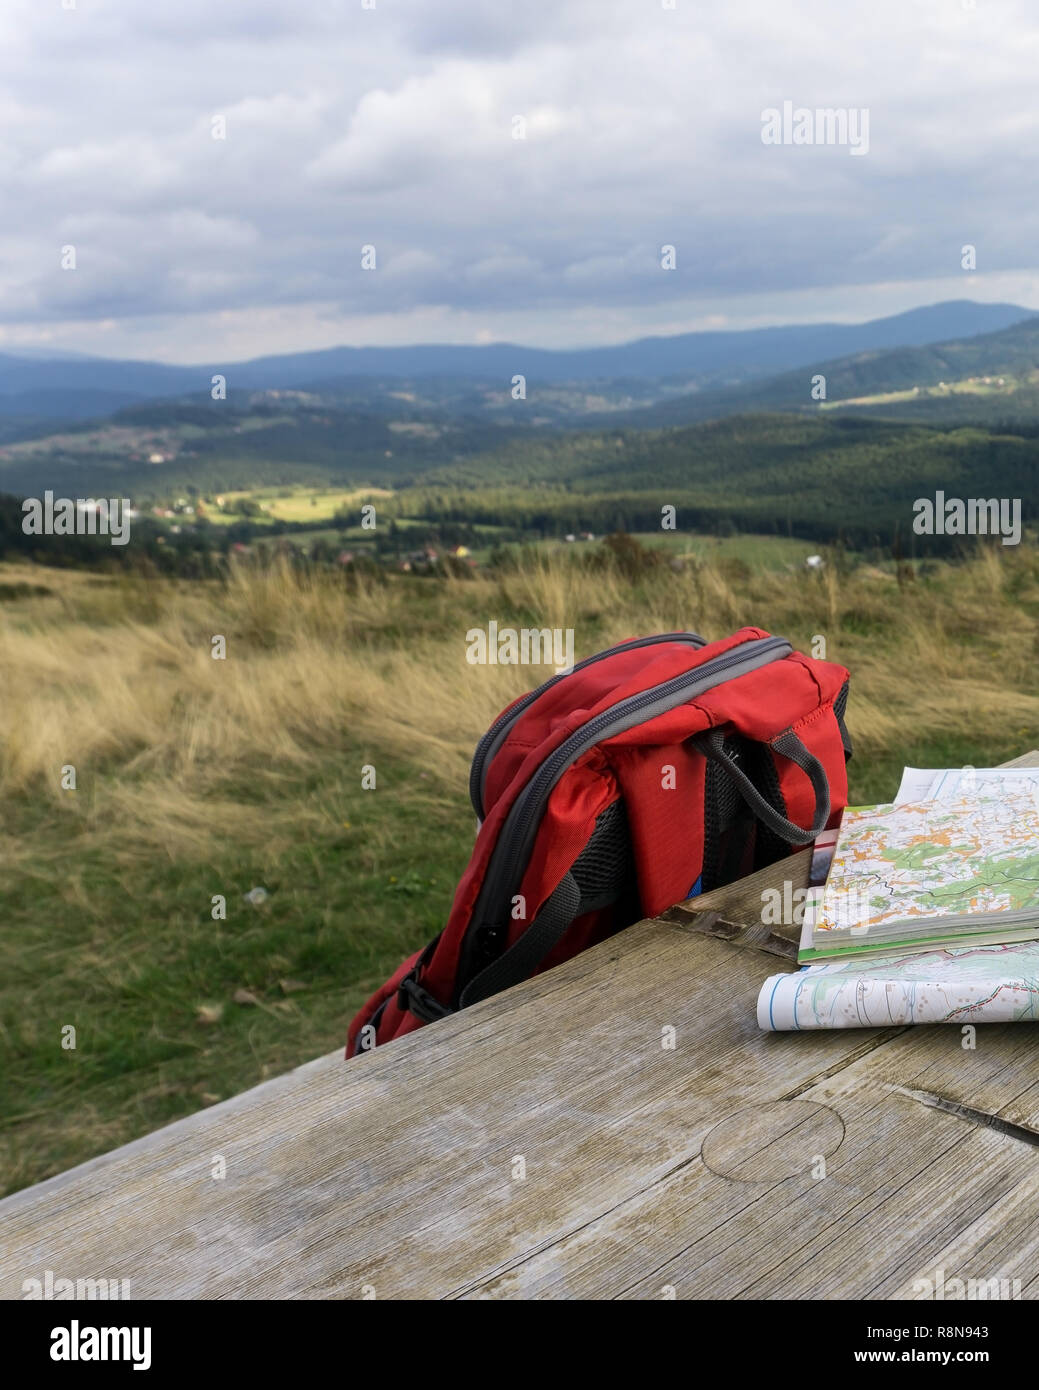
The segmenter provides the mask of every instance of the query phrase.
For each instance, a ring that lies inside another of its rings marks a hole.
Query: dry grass
[[[466,664],[465,632],[494,618],[505,624],[575,628],[578,657],[634,633],[690,626],[711,637],[748,622],[780,632],[806,648],[822,636],[828,656],[849,665],[854,678],[850,720],[866,755],[913,734],[974,741],[982,758],[987,740],[1029,735],[1039,722],[1035,682],[1039,588],[1035,553],[991,551],[901,587],[880,571],[749,572],[739,565],[654,570],[632,583],[615,570],[592,572],[578,564],[540,559],[496,579],[370,583],[350,590],[334,578],[240,568],[227,586],[117,583],[64,574],[49,578],[57,597],[20,600],[0,606],[0,661],[6,717],[0,747],[0,795],[45,798],[69,814],[70,799],[60,786],[60,768],[71,763],[89,796],[76,798],[73,814],[130,842],[175,855],[238,809],[234,835],[268,834],[271,816],[255,797],[287,774],[313,773],[347,745],[407,759],[426,771],[433,786],[458,786],[476,738],[503,704],[550,673],[544,670]],[[227,660],[211,658],[213,636],[226,637]],[[236,782],[242,795],[221,803]]]

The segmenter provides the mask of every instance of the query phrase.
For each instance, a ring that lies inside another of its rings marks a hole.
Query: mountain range
[[[824,323],[650,337],[611,347],[553,350],[502,343],[482,345],[423,345],[403,347],[338,347],[319,351],[261,357],[239,363],[211,362],[188,366],[95,357],[0,354],[0,415],[26,422],[99,418],[141,402],[208,392],[213,374],[227,378],[228,391],[351,388],[359,396],[373,379],[452,383],[456,394],[460,383],[507,385],[516,373],[527,377],[528,390],[571,383],[629,382],[628,394],[645,404],[693,391],[721,390],[797,367],[855,355],[908,349],[1000,331],[1032,315],[1020,305],[949,301],[858,324]]]
[[[1017,306],[956,301],[861,325],[818,325],[644,340],[618,348],[556,353],[498,345],[486,348],[343,349],[262,359],[219,369],[228,380],[227,400],[210,399],[208,368],[87,359],[0,359],[0,492],[27,494],[49,486],[78,495],[116,489],[138,498],[161,497],[189,486],[220,492],[263,485],[342,483],[415,486],[577,482],[586,460],[603,454],[610,466],[586,477],[612,489],[637,458],[635,486],[656,476],[656,462],[666,459],[668,476],[682,476],[681,455],[721,457],[721,433],[672,435],[686,427],[739,417],[730,455],[748,449],[748,461],[778,467],[782,419],[830,421],[824,432],[794,437],[815,452],[833,442],[843,457],[864,458],[865,440],[882,438],[892,457],[899,457],[898,428],[915,459],[940,449],[939,433],[969,425],[979,438],[972,458],[985,457],[982,437],[1014,436],[1030,458],[1039,437],[1039,317]],[[832,428],[863,414],[886,426],[883,436]],[[451,358],[455,375],[424,375],[438,353]],[[523,368],[528,398],[513,400],[510,379]],[[967,327],[958,337],[913,341],[951,326]],[[856,349],[831,359],[820,355],[833,343],[854,344]],[[627,377],[582,377],[577,373],[623,369]],[[343,361],[354,365],[353,376],[328,375]],[[395,376],[386,363],[410,367],[412,376]],[[825,379],[825,398],[813,397],[812,383]],[[787,451],[805,465],[800,446]]]

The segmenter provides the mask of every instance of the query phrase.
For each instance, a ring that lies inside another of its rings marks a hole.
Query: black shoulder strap
[[[462,991],[459,1002],[463,1008],[484,999],[528,978],[557,943],[578,913],[582,891],[572,872],[568,872],[544,904],[537,916],[517,941],[471,980]]]

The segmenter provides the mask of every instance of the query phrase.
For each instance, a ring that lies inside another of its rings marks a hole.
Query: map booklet
[[[951,793],[930,799],[848,809],[844,813],[829,875],[824,887],[811,889],[806,899],[799,963],[933,950],[937,947],[1014,943],[1039,938],[1039,795],[1033,778],[986,781],[976,774],[968,786],[953,786]]]

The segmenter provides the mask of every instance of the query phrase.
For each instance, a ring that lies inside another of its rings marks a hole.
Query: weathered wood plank
[[[979,1029],[978,1052],[964,1053],[957,1029],[907,1029],[821,1081],[766,1106],[743,1106],[709,1131],[694,1162],[667,1174],[569,1239],[465,1290],[475,1296],[572,1297],[662,1297],[668,1287],[685,1298],[912,1297],[914,1283],[944,1269],[948,1277],[1021,1280],[1021,1297],[1035,1297],[1039,1218],[1039,1128],[1032,1144],[906,1096],[904,1088],[935,1087],[931,1094],[968,1096],[973,1107],[1012,1113],[1039,1127],[1039,1096],[1033,1082],[1035,1031],[1027,1027]]]
[[[661,1297],[668,1285],[681,1297],[883,1297],[912,1295],[913,1281],[944,1269],[947,1277],[1021,1278],[1023,1297],[1039,1297],[1039,1098],[1032,1027],[979,1028],[973,1052],[953,1027],[763,1035],[756,1027],[754,1004],[761,980],[775,969],[775,943],[745,931],[734,946],[711,931],[728,916],[760,927],[761,884],[743,883],[739,895],[722,890],[690,911],[639,924],[555,971],[346,1065],[339,1052],[0,1202],[0,1297],[20,1297],[25,1278],[128,1278],[133,1297],[360,1297],[370,1288],[379,1297]],[[764,873],[789,876],[804,854]]]
[[[99,1275],[128,1278],[139,1297],[360,1296],[363,1285],[374,1285],[380,1297],[443,1296],[574,1232],[694,1158],[720,1112],[762,1102],[793,1085],[808,1086],[876,1044],[886,1033],[815,1033],[799,1051],[777,1049],[755,1027],[753,1003],[767,958],[656,923],[645,923],[519,988],[346,1065],[338,1053],[0,1203],[4,1236],[0,1296],[15,1296],[23,1280],[49,1267],[68,1277]],[[216,1154],[228,1162],[224,1180],[209,1175]],[[513,1177],[516,1157],[526,1160],[526,1178]]]
[[[999,766],[1012,767],[1035,767],[1039,766],[1039,750],[1030,750],[1030,751],[1015,758],[1007,761]]]

